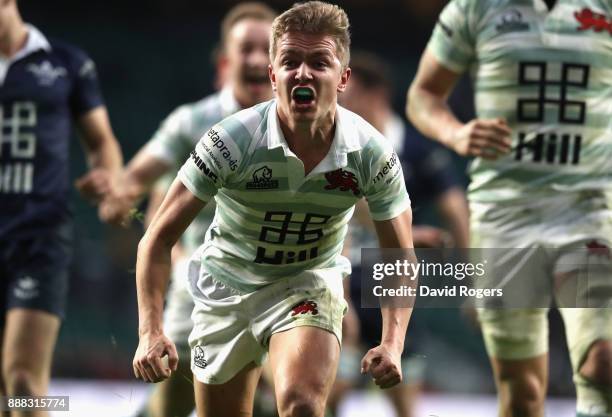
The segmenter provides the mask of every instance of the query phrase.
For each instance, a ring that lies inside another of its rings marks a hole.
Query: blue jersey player
[[[71,46],[48,39],[35,28],[23,22],[15,0],[2,0],[0,4],[0,292],[0,301],[3,311],[2,385],[6,395],[43,395],[47,392],[53,350],[64,309],[67,292],[67,268],[70,257],[70,214],[67,202],[70,190],[69,173],[69,143],[73,121],[77,123],[91,170],[75,184],[86,198],[94,202],[99,201],[108,190],[115,174],[121,167],[122,157],[111,128],[99,89],[94,64],[83,52]]]

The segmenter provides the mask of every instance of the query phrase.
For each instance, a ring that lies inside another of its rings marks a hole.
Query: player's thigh
[[[570,353],[574,374],[578,373],[580,368],[587,358],[592,345],[599,341],[612,341],[612,259],[610,255],[610,249],[611,243],[608,237],[602,237],[583,240],[565,246],[557,260],[555,282],[557,304],[561,307],[560,312],[564,321],[568,346]]]
[[[314,407],[316,411],[323,409],[335,377],[340,353],[340,347],[338,339],[333,333],[318,327],[310,326],[299,326],[291,329],[273,334],[270,341],[269,356],[274,379],[277,402],[280,410],[293,406],[302,406],[304,401],[312,402],[305,405]]]
[[[532,309],[478,309],[478,316],[485,344],[489,357],[512,361],[534,358],[542,355],[548,352],[548,309],[542,308],[534,308]]]
[[[194,377],[194,384],[196,408],[198,417],[251,417],[253,413],[253,407],[256,388],[261,374],[261,367],[252,362],[248,364],[228,381],[222,384],[206,384]]]
[[[32,382],[46,385],[49,377],[54,348],[61,322],[58,316],[45,311],[20,308],[13,308],[7,312],[4,334],[2,356],[3,374],[6,384],[10,384],[12,373],[21,371],[26,372],[34,378]]]
[[[577,373],[588,356],[589,350],[594,343],[598,341],[612,341],[612,309],[588,308],[561,308],[560,310],[566,329],[566,336],[574,373]]]
[[[59,225],[54,229],[31,239],[13,242],[14,255],[10,260],[6,278],[6,287],[5,300],[6,306],[2,361],[2,366],[5,383],[9,384],[15,371],[25,371],[40,384],[45,384],[49,377],[53,352],[61,322],[64,315],[67,298],[69,274],[68,267],[71,256],[71,227],[68,223]]]
[[[548,377],[548,330],[547,309],[479,309],[479,317],[488,354],[490,358],[496,385],[499,396],[501,415],[520,415],[531,416],[542,415]]]

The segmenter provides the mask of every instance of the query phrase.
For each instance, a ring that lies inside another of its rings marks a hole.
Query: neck
[[[0,39],[0,53],[9,58],[16,54],[26,43],[28,35],[28,30],[18,13],[17,12],[13,19],[6,19],[11,23],[8,23],[6,29]]]
[[[295,122],[289,118],[285,117],[279,112],[280,127],[291,150],[299,156],[315,151],[326,154],[333,140],[335,129],[335,106],[333,111],[325,114],[323,118],[306,123]]]
[[[549,11],[555,6],[556,2],[556,0],[544,0],[547,6]]]

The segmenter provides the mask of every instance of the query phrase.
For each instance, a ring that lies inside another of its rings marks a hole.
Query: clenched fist
[[[402,381],[401,360],[401,353],[396,353],[392,352],[383,345],[380,345],[368,351],[362,360],[361,365],[361,374],[369,373],[373,379],[376,385],[383,389],[390,388]]]
[[[153,335],[145,334],[140,336],[139,343],[133,362],[133,368],[136,378],[141,379],[146,382],[159,382],[169,377],[172,371],[176,371],[178,363],[178,355],[174,343],[163,334]],[[164,365],[162,358],[167,355],[168,357],[168,366]]]

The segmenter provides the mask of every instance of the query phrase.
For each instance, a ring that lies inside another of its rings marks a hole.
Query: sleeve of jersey
[[[216,125],[207,132],[200,140],[180,170],[178,176],[183,183],[195,196],[204,201],[210,201],[218,190],[231,181],[237,169],[240,155],[239,149],[233,140],[223,129]]]
[[[73,87],[69,99],[71,110],[75,116],[82,115],[95,108],[104,104],[102,95],[99,84],[95,63],[83,51],[75,50],[72,54],[72,66]]]
[[[145,149],[147,153],[155,157],[164,161],[170,165],[178,167],[182,164],[186,156],[193,146],[193,141],[190,145],[186,144],[191,140],[185,140],[185,136],[186,126],[189,122],[190,112],[187,107],[181,106],[170,114],[163,122],[146,145]]]
[[[406,188],[400,161],[397,155],[393,150],[389,143],[387,147],[378,145],[370,147],[365,163],[369,166],[366,178],[367,182],[364,194],[368,202],[369,207],[373,220],[377,221],[388,220],[396,217],[410,207],[411,203]]]
[[[475,55],[475,37],[472,28],[473,15],[472,11],[474,0],[452,0],[443,10],[440,15],[428,44],[427,48],[443,66],[457,73],[462,73],[467,70]]]

